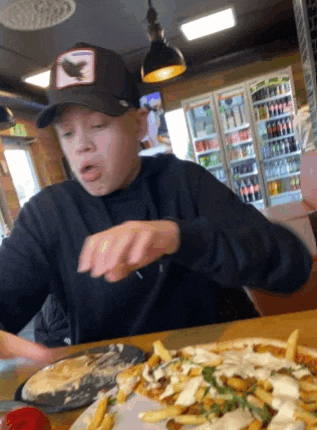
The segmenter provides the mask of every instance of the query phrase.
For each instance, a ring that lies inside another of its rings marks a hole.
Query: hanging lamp
[[[186,71],[186,64],[183,56],[179,49],[169,46],[164,37],[164,32],[157,20],[157,13],[153,7],[151,0],[148,0],[149,9],[147,13],[148,29],[148,36],[151,42],[150,50],[144,60],[141,70],[142,81],[146,83],[155,83],[162,82],[180,75]]]

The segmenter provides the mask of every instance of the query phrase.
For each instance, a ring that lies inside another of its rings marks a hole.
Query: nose
[[[76,136],[75,143],[75,152],[79,154],[85,152],[89,152],[93,151],[95,147],[94,142],[89,133],[84,130],[85,129],[80,129],[77,134]]]

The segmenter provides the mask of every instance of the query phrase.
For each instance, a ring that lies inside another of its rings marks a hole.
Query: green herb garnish
[[[110,398],[109,400],[108,398],[108,403],[109,405],[113,405],[116,404],[117,399],[115,398]]]

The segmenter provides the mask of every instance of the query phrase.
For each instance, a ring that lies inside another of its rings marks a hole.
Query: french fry
[[[317,392],[317,385],[313,383],[306,381],[300,380],[299,383],[301,389],[308,392]]]
[[[237,378],[232,377],[227,379],[227,385],[236,390],[237,391],[245,391],[247,388],[247,383],[245,380]]]
[[[198,403],[200,403],[202,400],[205,394],[205,388],[202,387],[198,389],[195,395],[195,397]]]
[[[164,347],[163,343],[159,340],[153,343],[154,350],[154,354],[158,356],[164,361],[168,361],[172,360],[172,356],[168,350]]]
[[[265,380],[259,380],[257,385],[264,389],[266,391],[272,390],[273,386],[272,385],[269,381]]]
[[[257,387],[254,392],[254,395],[259,399],[270,406],[272,406],[272,403],[273,397],[271,394],[259,387]]]
[[[201,375],[203,369],[202,365],[201,367],[198,367],[191,369],[190,374],[189,372],[190,377],[193,377]]]
[[[114,419],[112,414],[110,413],[106,413],[100,425],[96,430],[109,430],[113,427],[114,423]]]
[[[139,418],[143,421],[152,423],[161,421],[170,418],[174,418],[181,414],[186,408],[183,407],[178,405],[174,405],[163,409],[146,412],[139,413]]]
[[[305,402],[309,403],[317,401],[317,392],[307,392],[300,390],[300,398],[304,400]]]
[[[175,421],[184,425],[199,425],[204,423],[207,422],[207,418],[205,416],[201,415],[180,415],[174,418]]]
[[[307,425],[317,425],[317,418],[313,415],[310,413],[306,411],[297,409],[294,413],[294,418],[300,420],[304,421]]]
[[[262,422],[258,420],[255,420],[251,422],[248,427],[248,430],[259,430],[261,429],[263,424]]]
[[[108,402],[108,396],[103,396],[97,406],[95,413],[94,413],[90,422],[87,428],[87,430],[96,430],[101,424],[107,410]]]
[[[160,360],[160,357],[158,355],[154,354],[148,359],[147,363],[150,369],[154,367],[158,364],[159,364]]]
[[[264,405],[264,402],[256,397],[252,395],[248,395],[247,398],[247,399],[249,402],[250,403],[256,407],[260,408],[262,409]]]
[[[300,402],[299,403],[299,407],[304,410],[311,412],[316,411],[317,409],[317,402],[310,403]]]
[[[287,344],[285,358],[291,361],[294,361],[296,352],[297,345],[299,334],[299,329],[295,329],[291,334],[288,339]]]

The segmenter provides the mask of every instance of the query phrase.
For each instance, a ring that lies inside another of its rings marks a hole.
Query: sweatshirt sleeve
[[[48,261],[48,256],[45,251],[45,237],[48,235],[41,228],[33,206],[30,202],[25,204],[18,217],[10,236],[4,239],[0,248],[0,329],[16,334],[25,326],[40,309],[49,293],[49,287],[50,271]]]
[[[257,210],[250,204],[245,204],[227,187],[220,182],[204,169],[197,166],[196,171],[196,191],[194,195],[197,217],[191,220],[175,219],[180,229],[180,249],[172,255],[172,259],[194,271],[206,272],[216,282],[224,286],[238,287],[245,286],[262,288],[267,290],[289,294],[297,291],[307,280],[311,272],[312,261],[309,251],[299,238],[287,228],[269,221]],[[197,184],[197,170],[199,174]]]

